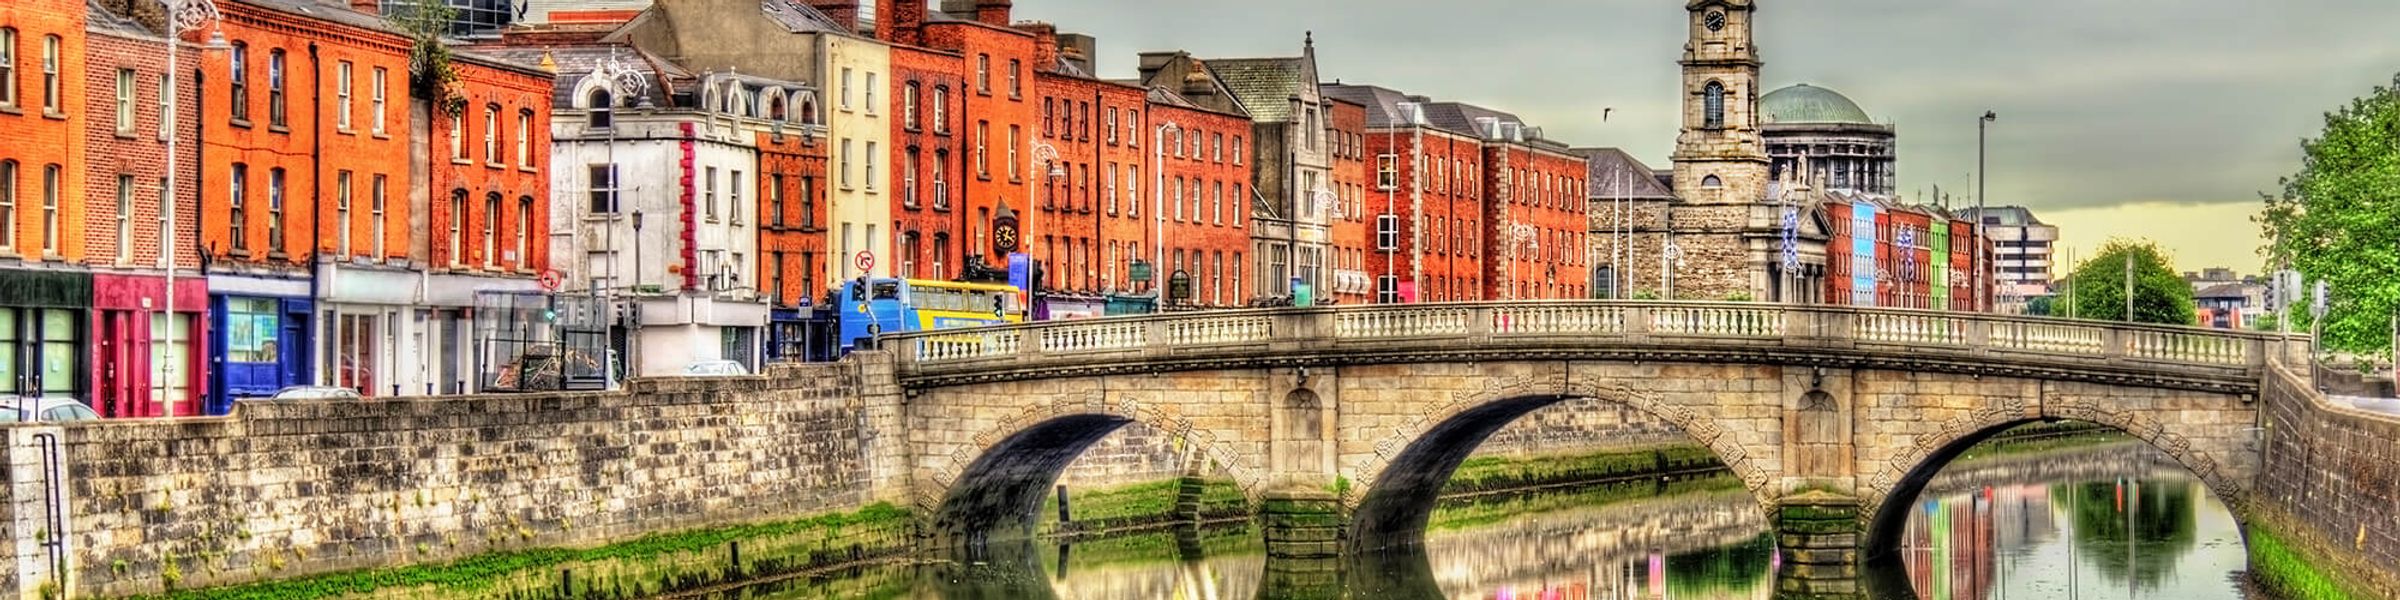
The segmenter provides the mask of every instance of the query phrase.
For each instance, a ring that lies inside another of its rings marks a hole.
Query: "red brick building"
[[[1493,226],[1486,231],[1487,272],[1493,274],[1485,289],[1485,299],[1573,299],[1586,297],[1589,274],[1585,266],[1588,222],[1583,185],[1587,167],[1584,158],[1557,144],[1504,125],[1487,137],[1485,148],[1485,212]]]
[[[891,79],[890,97],[897,99],[898,118],[893,120],[891,175],[893,229],[899,240],[895,247],[895,273],[902,277],[946,280],[958,278],[972,233],[981,229],[969,225],[960,201],[967,158],[961,119],[965,86],[964,61],[959,55],[910,46],[895,45],[890,51]],[[886,29],[915,34],[919,31],[886,15],[884,22],[903,27]],[[886,11],[899,5],[887,3]]]
[[[957,92],[957,177],[948,182],[958,188],[953,199],[965,222],[959,264],[978,259],[990,268],[1005,269],[1007,254],[1021,251],[1037,258],[1054,254],[1057,235],[1046,230],[1051,226],[1034,208],[1035,177],[1045,177],[1032,154],[1038,123],[1034,75],[1036,35],[1010,28],[1008,0],[975,0],[971,14],[962,7],[952,13],[928,13],[913,35],[921,39],[923,48],[959,56],[961,84]],[[995,225],[1003,215],[1014,215],[1019,229],[1013,244],[997,235]],[[901,23],[878,28],[898,37]]]
[[[1326,287],[1327,294],[1342,304],[1363,304],[1374,301],[1375,275],[1367,270],[1369,253],[1373,247],[1370,231],[1372,218],[1365,205],[1368,172],[1365,146],[1366,108],[1357,101],[1328,96],[1325,138],[1329,147],[1331,189],[1336,195],[1336,201],[1328,215],[1332,277]],[[1396,296],[1382,302],[1397,302]]]
[[[428,208],[431,269],[530,279],[548,267],[548,199],[549,119],[554,81],[550,74],[529,67],[455,52],[458,77],[449,108],[435,102],[428,133],[433,201]]]
[[[1247,272],[1245,251],[1250,248],[1251,205],[1256,192],[1248,187],[1253,166],[1246,137],[1251,132],[1250,120],[1242,115],[1206,108],[1166,89],[1153,87],[1147,95],[1153,135],[1153,156],[1154,233],[1142,243],[1165,261],[1157,273],[1168,286],[1168,307],[1232,307],[1245,305],[1256,293],[1251,284],[1253,274]],[[1180,271],[1189,278],[1189,295],[1175,299],[1172,276]]]
[[[202,47],[186,43],[178,52],[180,80],[168,89],[166,38],[129,14],[163,25],[156,10],[141,11],[127,0],[92,2],[87,20],[86,63],[80,84],[93,92],[85,114],[86,177],[80,185],[88,199],[96,201],[80,228],[92,281],[90,393],[82,398],[104,417],[192,415],[208,373],[205,348],[206,279],[198,276],[196,189],[198,145],[193,142],[197,124],[197,99],[192,84]],[[163,199],[168,193],[168,139],[177,138],[173,192],[176,278],[172,322],[167,316],[167,280],[161,267],[167,236]],[[165,119],[168,93],[175,94],[176,118]]]
[[[775,309],[789,309],[818,303],[826,289],[818,278],[829,251],[824,224],[829,222],[828,204],[824,184],[828,166],[827,145],[822,127],[806,126],[789,130],[772,129],[756,132],[758,153],[759,243],[759,271],[757,277]],[[815,106],[813,96],[790,100],[790,106]]]

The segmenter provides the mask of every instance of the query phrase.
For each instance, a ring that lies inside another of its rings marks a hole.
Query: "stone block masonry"
[[[2400,598],[2400,509],[2400,433],[2400,420],[2331,405],[2292,373],[2279,369],[2269,375],[2261,393],[2265,415],[2262,454],[2250,524],[2295,548],[2326,575],[2342,582],[2362,597]],[[2272,586],[2290,574],[2262,572],[2260,578]]]
[[[907,498],[899,389],[892,382],[888,356],[868,352],[838,364],[774,367],[766,377],[648,379],[633,381],[628,391],[537,395],[244,402],[225,418],[84,424],[55,429],[65,468],[64,525],[47,524],[39,452],[32,428],[10,428],[8,534],[16,541],[17,569],[0,569],[0,587],[27,598],[41,585],[38,565],[52,563],[43,542],[63,534],[69,585],[77,596],[118,596],[350,570],[441,562],[500,549],[595,546],[654,533],[788,519]]]

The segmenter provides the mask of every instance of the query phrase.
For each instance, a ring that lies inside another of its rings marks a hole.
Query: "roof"
[[[2240,299],[2247,297],[2253,289],[2263,289],[2265,285],[2245,282],[2230,282],[2211,285],[2195,292],[2195,299],[2224,298]]]
[[[107,9],[106,6],[95,0],[87,0],[87,12],[86,27],[87,31],[119,36],[157,38],[163,37],[132,19],[117,15]]]
[[[1314,84],[1306,74],[1303,57],[1256,59],[1218,59],[1201,61],[1207,71],[1215,76],[1256,122],[1268,123],[1289,122],[1293,119],[1290,100],[1300,95],[1301,86]]]
[[[1572,151],[1587,159],[1587,197],[1597,199],[1675,199],[1673,192],[1652,176],[1653,170],[1619,148],[1581,148]]]
[[[352,26],[404,37],[409,36],[379,16],[360,12],[345,7],[329,5],[315,0],[232,0],[232,3],[251,5],[290,14]]]
[[[821,12],[805,1],[797,0],[764,0],[759,4],[763,14],[789,31],[795,33],[821,32],[834,33],[853,33],[841,26],[839,22]]]
[[[653,55],[634,47],[614,44],[590,44],[543,47],[517,46],[480,46],[475,48],[476,53],[511,62],[538,64],[544,54],[549,54],[557,69],[553,91],[553,107],[565,107],[574,105],[573,93],[585,77],[615,57],[617,64],[638,74],[648,84],[645,97],[658,106],[671,106],[672,102],[666,95],[669,86],[682,90],[693,87],[696,79],[693,75]],[[639,103],[626,99],[625,105],[632,106]],[[668,85],[660,85],[663,77]]]
[[[1996,222],[1987,223],[1986,225],[2013,226],[2043,226],[2047,225],[2032,214],[2029,209],[2019,206],[1997,206],[1981,208],[1970,208],[1959,211],[1962,219],[1975,219],[1979,217],[1998,218]]]
[[[1775,90],[1761,97],[1759,105],[1767,123],[1850,123],[1873,124],[1872,119],[1858,104],[1836,91],[1803,83]]]

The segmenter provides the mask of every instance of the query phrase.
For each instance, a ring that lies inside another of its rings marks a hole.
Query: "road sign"
[[[540,276],[538,281],[545,290],[556,292],[563,286],[564,280],[563,275],[555,270],[546,270]]]
[[[1129,270],[1129,277],[1132,282],[1149,282],[1152,278],[1152,266],[1148,261],[1140,260],[1136,260],[1131,263]]]
[[[871,251],[859,251],[854,256],[854,267],[863,274],[870,272],[875,264],[875,258]]]

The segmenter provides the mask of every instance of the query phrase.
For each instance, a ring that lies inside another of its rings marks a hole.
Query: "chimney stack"
[[[1070,33],[1056,36],[1062,59],[1088,75],[1097,76],[1096,51],[1096,39],[1091,35]]]
[[[859,0],[806,0],[809,5],[831,18],[846,31],[855,31],[858,26]]]
[[[923,24],[926,13],[925,0],[878,0],[876,6],[877,38],[890,43],[901,45],[923,46]]]
[[[975,0],[975,7],[976,11],[975,20],[985,24],[1000,27],[1006,27],[1010,24],[1012,4],[1010,0]]]
[[[1037,21],[1014,24],[1013,28],[1034,35],[1035,47],[1033,66],[1035,72],[1055,72],[1059,61],[1059,44],[1055,25]]]

